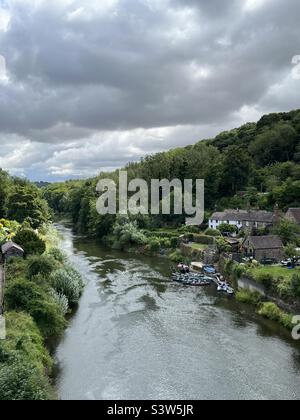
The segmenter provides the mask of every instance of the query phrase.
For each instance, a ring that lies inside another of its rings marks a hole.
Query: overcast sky
[[[300,79],[293,77],[292,57],[300,54],[300,0],[12,0],[0,0],[0,166],[14,174],[26,176],[34,180],[57,180],[94,175],[103,170],[118,168],[147,154],[193,143],[248,121],[257,121],[263,113],[300,108]]]

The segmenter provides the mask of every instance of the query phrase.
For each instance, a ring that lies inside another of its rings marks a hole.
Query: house
[[[299,226],[300,224],[300,208],[290,208],[287,212],[285,216],[286,219],[298,224]]]
[[[230,246],[232,252],[237,253],[239,252],[240,247],[241,243],[239,239],[233,238],[227,238],[225,237],[224,239],[226,243]]]
[[[250,230],[254,228],[264,228],[269,227],[274,225],[278,217],[277,213],[257,210],[226,210],[223,212],[215,212],[211,217],[209,221],[209,228],[216,230],[224,223],[230,225],[235,226],[240,229]]]
[[[243,242],[242,247],[243,253],[247,256],[252,257],[256,260],[260,262],[266,260],[272,260],[275,262],[279,262],[283,259],[284,255],[284,246],[279,236],[273,235],[267,236],[248,236]]]
[[[5,260],[7,260],[11,258],[18,257],[23,258],[24,256],[24,251],[22,247],[18,245],[11,241],[9,241],[2,245],[1,248],[2,258]]]

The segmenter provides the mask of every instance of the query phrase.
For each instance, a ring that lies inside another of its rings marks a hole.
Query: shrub
[[[294,328],[293,320],[293,316],[292,314],[288,314],[282,311],[276,304],[269,302],[263,304],[258,312],[261,315],[270,320],[279,322],[282,326],[290,330]]]
[[[261,273],[256,277],[256,281],[261,284],[268,289],[270,289],[272,287],[273,283],[273,278],[271,274],[265,273]]]
[[[282,298],[288,298],[292,296],[293,294],[292,290],[291,281],[289,278],[279,278],[277,282],[277,288],[276,286],[277,291]]]
[[[58,305],[49,295],[49,299],[45,299],[42,301],[38,301],[32,304],[30,308],[30,314],[34,319],[42,333],[45,338],[60,336],[65,328],[67,324],[63,313]]]
[[[232,271],[234,275],[237,279],[239,279],[245,274],[247,270],[245,264],[234,264],[233,267]]]
[[[172,239],[171,237],[170,244],[172,249],[176,249],[178,245],[178,239],[177,237],[173,237]]]
[[[224,267],[224,274],[227,276],[231,276],[233,274],[233,270],[235,265],[235,262],[233,260],[227,259],[229,260],[225,260]]]
[[[27,400],[31,401],[40,400],[48,400],[52,398],[52,395],[49,382],[45,375],[31,363],[22,359],[17,359],[9,364],[0,365],[0,401],[11,400]]]
[[[282,325],[286,328],[290,330],[294,330],[292,329],[296,326],[295,325],[293,322],[293,315],[291,314],[282,313],[282,315],[280,321],[281,325]]]
[[[47,255],[53,257],[55,261],[56,261],[62,264],[66,263],[67,259],[66,255],[58,248],[51,248],[47,253]]]
[[[216,237],[222,236],[221,232],[218,230],[213,229],[209,228],[205,231],[205,233],[207,236]]]
[[[39,237],[33,230],[29,229],[21,229],[17,234],[14,239],[15,242],[20,245],[24,249],[25,253],[25,255],[34,255],[36,254],[41,255],[45,252],[46,248],[46,246],[45,242],[41,239]]]
[[[275,321],[280,321],[282,316],[282,312],[276,304],[269,302],[262,304],[258,312],[259,314],[260,315],[268,319]]]
[[[160,249],[160,241],[156,238],[152,238],[149,242],[149,248],[151,252],[158,252]]]
[[[210,236],[195,234],[193,236],[193,241],[200,244],[209,245],[213,245],[215,241],[215,238]]]
[[[123,249],[129,245],[147,245],[147,239],[145,235],[138,228],[136,222],[117,222],[114,228],[114,235],[117,239],[116,243]]]
[[[49,293],[50,295],[58,306],[59,306],[63,315],[66,315],[69,311],[69,304],[68,299],[64,294],[56,292],[54,289],[51,289]]]
[[[44,277],[48,277],[57,267],[58,263],[57,262],[52,256],[48,255],[42,255],[40,256],[34,256],[29,259],[28,264],[28,277],[31,279],[36,276],[40,275]]]
[[[170,258],[172,262],[179,263],[184,261],[185,259],[185,258],[180,251],[176,250],[176,251],[170,254]]]
[[[73,305],[78,303],[82,293],[84,286],[81,275],[77,271],[70,267],[59,269],[52,273],[51,278],[51,283],[53,287],[57,292],[66,296],[70,305]]]
[[[165,249],[170,249],[171,247],[171,241],[169,239],[165,238],[161,240],[160,243],[161,247]]]
[[[236,228],[238,227],[225,223],[221,223],[223,224],[219,225],[219,230],[221,233],[222,234],[227,233],[225,232],[232,233],[236,233],[238,229]]]
[[[262,296],[257,292],[252,292],[249,290],[239,290],[236,295],[236,299],[240,302],[257,306],[261,301],[262,300]]]
[[[59,307],[51,297],[39,286],[32,282],[20,279],[19,279],[8,285],[6,292],[6,305],[9,310],[16,311],[24,311],[29,313],[33,317],[39,328],[45,338],[56,335],[60,335],[66,325],[65,319]]]
[[[294,274],[292,277],[291,284],[291,288],[292,292],[295,297],[300,297],[300,275],[298,274]]]

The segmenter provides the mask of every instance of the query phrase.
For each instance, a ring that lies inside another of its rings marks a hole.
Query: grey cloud
[[[291,90],[299,88],[299,81],[292,83],[288,79],[293,55],[300,54],[300,31],[299,27],[300,3],[296,0],[260,0],[261,4],[251,10],[245,10],[246,0],[183,0],[147,1],[117,0],[105,11],[106,0],[100,3],[92,0],[87,5],[79,0],[51,2],[40,0],[33,3],[26,0],[9,0],[11,19],[7,32],[0,31],[0,53],[5,57],[11,83],[0,83],[0,134],[18,136],[29,142],[47,144],[49,168],[61,165],[67,154],[60,152],[61,144],[68,152],[68,158],[81,167],[84,174],[88,172],[88,165],[82,162],[92,158],[86,149],[98,145],[97,152],[103,155],[95,159],[95,166],[107,162],[109,167],[137,158],[139,153],[156,151],[177,145],[183,145],[196,140],[216,133],[216,129],[229,128],[238,122],[235,116],[243,109],[258,108],[260,113],[277,110],[300,106],[297,97],[291,98]],[[167,127],[160,140],[150,135],[152,129]],[[123,137],[128,132],[128,143],[117,142],[115,136]],[[81,143],[80,161],[73,145]],[[144,130],[141,136],[144,146],[136,136],[139,128]],[[26,160],[26,167],[32,167],[35,158],[31,152],[32,163]],[[69,165],[70,171],[78,169]],[[279,83],[280,89],[273,89]]]

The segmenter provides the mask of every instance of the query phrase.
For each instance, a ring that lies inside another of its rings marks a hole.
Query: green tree
[[[236,146],[229,146],[225,152],[224,158],[222,178],[221,185],[222,192],[225,194],[232,195],[236,193],[237,191],[246,187],[248,183],[252,167],[252,161],[249,155],[243,148]]]
[[[8,174],[1,169],[0,170],[0,219],[5,217],[6,215],[8,194],[9,192],[9,178]]]
[[[21,229],[17,234],[14,239],[15,242],[20,245],[24,249],[25,253],[25,255],[33,255],[35,254],[40,255],[44,253],[46,249],[46,245],[45,243],[33,230],[29,229]]]
[[[266,129],[256,137],[255,141],[250,145],[249,150],[257,164],[261,166],[266,166],[278,162],[282,162],[290,160],[293,156],[295,152],[298,137],[296,131],[289,123],[279,122],[271,128]]]
[[[272,230],[274,234],[280,236],[284,244],[286,245],[289,243],[298,241],[297,240],[297,234],[298,236],[300,230],[298,225],[286,219],[282,219]]]
[[[9,197],[7,205],[8,209],[7,215],[9,219],[19,221],[17,222],[22,223],[27,220],[34,229],[38,228],[44,223],[49,222],[50,218],[50,214],[48,205],[46,201],[42,198],[39,190],[35,187],[29,184],[24,185],[17,185],[14,190],[14,191]]]
[[[300,256],[300,252],[297,249],[296,245],[294,244],[289,243],[285,248],[284,251],[286,257],[291,259],[292,262],[292,266],[295,267],[297,261]]]
[[[40,275],[44,277],[44,278],[48,278],[53,271],[58,268],[58,264],[54,258],[55,257],[53,257],[49,255],[40,255],[38,256],[34,256],[29,259],[28,264],[28,276],[31,280],[32,279],[36,276]]]

